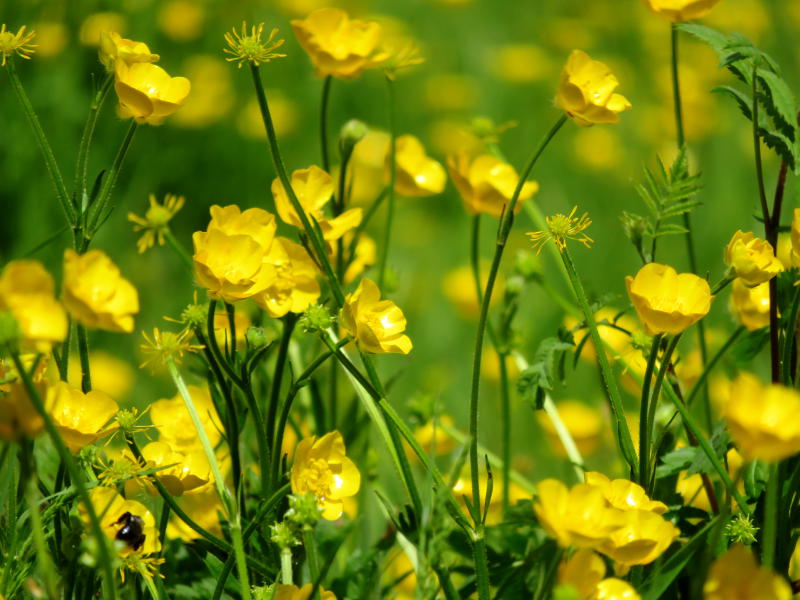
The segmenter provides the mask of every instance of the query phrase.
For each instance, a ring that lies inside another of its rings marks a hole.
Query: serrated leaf
[[[716,456],[721,460],[725,456],[730,439],[723,421],[719,421],[714,428],[710,442]],[[704,452],[700,451],[696,455],[694,460],[687,470],[686,475],[688,477],[700,473],[714,473],[715,469]]]
[[[684,227],[680,225],[676,224],[665,224],[660,226],[654,233],[654,237],[660,237],[668,235],[678,235],[687,233],[688,230]]]
[[[787,83],[778,74],[764,70],[758,70],[757,75],[769,93],[769,99],[774,110],[773,120],[778,115],[782,121],[784,126],[780,129],[786,129],[785,134],[795,140],[795,124],[797,120],[797,107],[795,98]]]
[[[568,342],[558,337],[550,337],[542,340],[531,363],[519,376],[517,382],[517,390],[520,395],[531,402],[537,410],[542,409],[544,398],[544,392],[552,390],[557,379],[557,372],[556,368],[560,355],[568,350],[574,348],[574,342]]]
[[[695,447],[688,446],[682,447],[665,454],[661,458],[662,464],[658,465],[655,473],[656,479],[673,476],[687,469],[695,460],[699,450]]]

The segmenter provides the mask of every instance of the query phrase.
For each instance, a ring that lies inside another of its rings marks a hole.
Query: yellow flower
[[[30,345],[40,353],[49,353],[52,344],[63,341],[67,332],[67,318],[64,309],[54,296],[55,285],[52,277],[40,262],[31,260],[17,260],[7,264],[0,275],[0,310],[9,310],[14,317],[20,329],[25,346]]]
[[[406,319],[401,310],[394,302],[380,299],[381,292],[372,280],[364,277],[355,291],[347,295],[341,311],[341,326],[355,338],[364,351],[372,353],[397,353],[408,354],[412,348],[412,343],[409,337],[403,334],[406,327]]]
[[[587,212],[580,217],[574,217],[578,206],[574,206],[569,215],[559,213],[545,218],[549,231],[540,231],[527,233],[537,251],[537,256],[546,242],[551,239],[561,253],[565,250],[567,240],[572,240],[582,244],[588,248],[594,240],[582,232],[592,224]]]
[[[317,271],[316,265],[302,246],[279,236],[274,242],[266,260],[273,267],[274,275],[265,289],[253,297],[254,301],[273,318],[281,317],[289,312],[300,313],[304,311],[318,299],[320,294],[320,286],[315,278]]]
[[[2,60],[0,66],[5,67],[8,58],[15,54],[24,59],[30,59],[30,55],[36,52],[37,45],[30,43],[36,35],[35,31],[26,32],[26,26],[23,25],[15,34],[7,30],[5,24],[0,25],[0,55],[2,55]]]
[[[161,482],[171,495],[178,497],[190,492],[197,491],[212,480],[209,464],[204,452],[200,447],[185,450],[181,452],[175,451],[169,443],[164,441],[156,441],[148,444],[142,448],[141,452],[144,463],[143,469],[160,469],[153,474]],[[134,486],[126,486],[126,492],[130,489],[134,493],[138,487],[134,482]],[[147,489],[152,495],[156,493],[155,488],[148,484]]]
[[[471,266],[463,265],[452,270],[445,274],[442,283],[442,290],[447,298],[454,306],[459,315],[472,320],[478,316],[480,306],[478,302],[477,290]],[[495,285],[495,291],[490,301],[490,308],[495,306],[502,299],[505,282],[502,273],[498,273]],[[488,278],[488,270],[487,265],[482,265],[481,272],[481,289],[485,289]]]
[[[468,213],[472,215],[484,213],[499,217],[512,199],[519,177],[515,169],[508,164],[493,156],[486,154],[471,159],[465,152],[448,158],[448,169],[450,176],[460,195]],[[515,213],[521,209],[522,202],[532,197],[539,190],[538,182],[524,182],[515,209]]]
[[[704,600],[790,600],[793,596],[791,588],[784,578],[767,567],[759,567],[751,551],[745,546],[736,544],[713,563],[703,587]]]
[[[216,340],[220,348],[230,347],[231,340],[230,322],[226,311],[217,311],[214,316],[214,328]],[[247,331],[252,325],[252,321],[249,315],[241,309],[234,312],[234,324],[236,332],[236,340],[237,345],[245,343],[245,338]]]
[[[118,400],[123,399],[131,389],[134,383],[135,375],[133,368],[129,363],[118,358],[109,353],[100,350],[96,351],[90,351],[89,359],[91,371],[92,386],[93,390],[101,391]],[[81,387],[81,370],[79,358],[73,354],[69,360],[69,373],[68,382],[74,387]]]
[[[587,456],[595,451],[600,440],[603,429],[603,422],[597,410],[590,407],[583,402],[567,400],[556,403],[557,408],[560,418],[572,437],[579,451]],[[539,423],[547,436],[551,448],[558,454],[562,456],[566,454],[552,420],[545,414],[538,410],[537,415]]]
[[[222,536],[222,529],[220,524],[219,515],[223,510],[216,488],[212,487],[201,488],[199,492],[185,495],[177,500],[182,510],[196,523],[209,532],[218,536]],[[188,526],[184,521],[177,517],[173,517],[167,527],[167,534],[169,538],[176,538],[188,542],[203,538],[200,534]]]
[[[584,548],[578,550],[569,558],[561,562],[558,568],[558,586],[571,586],[577,594],[577,598],[584,600],[595,599],[597,591],[597,586],[605,576],[606,566],[602,558],[590,549]]]
[[[35,29],[38,35],[38,40],[37,54],[43,58],[51,58],[61,54],[67,45],[70,31],[64,23],[57,21],[40,21],[34,24]]]
[[[615,560],[619,565],[628,566],[649,564],[662,554],[680,534],[680,530],[660,515],[650,510],[633,509],[622,512],[624,519],[623,524],[612,532],[597,550]]]
[[[294,585],[279,584],[276,589],[274,600],[311,600],[313,587],[312,583],[308,583],[299,588]],[[333,592],[327,591],[321,587],[317,588],[321,600],[337,600]]]
[[[291,176],[291,186],[299,202],[309,219],[313,218],[319,225],[325,240],[330,241],[336,240],[343,236],[346,232],[358,226],[362,219],[362,208],[354,208],[346,211],[337,217],[329,219],[323,214],[323,209],[333,196],[334,190],[334,183],[332,178],[328,173],[313,164],[309,168],[294,170]],[[303,225],[300,217],[294,208],[280,180],[276,178],[272,183],[271,188],[278,214],[283,222],[302,229]]]
[[[292,20],[291,24],[298,40],[311,59],[318,77],[332,76],[344,79],[351,79],[359,76],[363,70],[377,66],[388,57],[378,49],[381,36],[381,26],[375,22],[352,19],[342,10],[335,8],[321,8],[313,12],[303,20]]]
[[[588,54],[580,50],[573,50],[564,68],[555,101],[556,106],[565,111],[577,125],[584,126],[606,123],[615,123],[619,121],[618,113],[632,108],[630,102],[623,96],[614,92],[618,86],[618,80],[604,63],[591,59]]]
[[[395,182],[395,192],[402,196],[413,197],[423,197],[437,194],[442,192],[445,186],[446,178],[445,171],[440,163],[426,155],[424,147],[418,139],[411,135],[404,135],[397,138],[396,143],[396,162],[397,166]],[[387,151],[386,159],[385,182],[389,182],[390,155]]]
[[[158,25],[165,35],[174,41],[183,42],[194,40],[201,34],[205,18],[205,10],[202,2],[191,0],[172,0],[163,4],[158,13]]]
[[[575,546],[579,548],[594,548],[605,542],[608,537],[623,524],[624,512],[609,506],[601,489],[587,484],[577,484],[568,490],[564,484],[554,479],[547,479],[540,482],[536,489],[537,494],[534,510],[541,526],[562,547]]]
[[[92,390],[85,394],[78,389],[65,382],[57,382],[48,389],[46,400],[47,409],[70,451],[75,454],[82,448],[110,434],[118,428],[115,424],[107,426],[118,410],[118,405],[111,397],[100,391]]]
[[[731,385],[729,399],[723,406],[722,413],[727,422],[731,436],[744,457],[749,460],[756,459],[767,461],[778,461],[800,452],[800,421],[795,416],[800,413],[800,392],[778,384],[762,385],[754,375],[742,372]]]
[[[428,421],[414,430],[414,436],[416,440],[425,452],[433,455],[440,456],[449,453],[455,448],[456,444],[455,440],[445,432],[441,425],[452,428],[454,426],[454,420],[448,415],[441,415],[438,420],[432,419]],[[419,460],[417,456],[410,447],[406,446],[406,455],[413,461]]]
[[[731,309],[736,319],[750,331],[762,328],[769,324],[770,303],[769,288],[768,282],[752,287],[745,284],[742,280],[737,278],[732,283]]]
[[[706,315],[709,311],[712,298],[707,281],[691,273],[678,274],[671,266],[655,263],[648,263],[641,268],[634,277],[625,277],[628,294],[640,319],[644,324],[649,334],[669,333],[674,334],[680,333]]]
[[[103,31],[100,38],[99,59],[109,72],[114,72],[117,61],[123,62],[129,65],[136,63],[150,63],[157,62],[161,57],[157,54],[151,53],[148,46],[144,43],[122,38],[119,33],[112,31]]]
[[[163,69],[153,64],[145,62],[138,62],[129,65],[123,61],[115,61],[115,87],[119,100],[120,115],[124,118],[132,117],[139,123],[147,123],[153,125],[160,125],[165,118],[179,110],[189,93],[191,86],[190,81],[184,77],[172,77]]]
[[[154,246],[157,241],[160,246],[165,244],[165,235],[169,230],[168,223],[183,206],[185,201],[184,197],[166,193],[163,204],[158,203],[154,194],[149,194],[149,201],[150,206],[143,219],[130,211],[127,216],[128,220],[135,224],[133,228],[134,232],[145,231],[136,243],[139,254]]]
[[[161,399],[151,404],[150,409],[150,420],[159,432],[159,440],[168,443],[175,451],[185,453],[190,450],[200,448],[200,443],[190,415],[180,394],[176,394],[172,399]],[[207,435],[212,446],[216,446],[220,440],[222,428],[210,395],[207,389],[189,384],[188,390]]]
[[[353,254],[350,258],[350,262],[346,269],[343,280],[345,284],[351,283],[377,262],[377,246],[375,241],[365,233],[361,233],[355,246]],[[345,251],[349,248],[354,233],[347,233],[343,239]],[[337,244],[331,244],[332,255],[334,259],[337,251]]]
[[[215,56],[200,54],[189,57],[183,64],[182,69],[187,77],[192,83],[192,90],[182,108],[171,118],[170,125],[186,128],[199,129],[207,127],[219,121],[229,114],[235,100],[235,96],[231,79],[231,73],[225,61]],[[277,120],[277,116],[273,109],[273,120]],[[272,111],[274,103],[271,98],[270,107]],[[263,133],[263,126],[259,121],[258,125]]]
[[[601,339],[608,348],[609,356],[614,357],[627,349],[630,345],[632,333],[639,328],[638,322],[632,317],[612,307],[603,307],[593,315],[598,327],[598,332]],[[564,327],[573,332],[577,342],[583,343],[583,347],[580,357],[595,365],[596,359],[596,351],[593,343],[585,326],[580,330],[576,331],[579,321],[573,317],[567,315],[564,320]]]
[[[793,217],[791,227],[791,262],[794,267],[800,267],[800,208],[795,208],[793,212]]]
[[[585,482],[600,489],[608,503],[615,508],[625,511],[634,510],[640,510],[649,511],[662,516],[669,509],[664,503],[650,499],[643,488],[637,484],[626,479],[619,479],[611,480],[603,474],[598,472],[585,472]]]
[[[134,329],[134,316],[139,310],[138,293],[132,284],[121,276],[118,268],[103,251],[94,249],[80,255],[68,248],[64,255],[64,276],[62,300],[67,310],[78,322],[90,328],[129,333]]]
[[[44,421],[34,406],[22,382],[15,381],[0,387],[0,439],[8,441],[16,441],[23,437],[34,438],[44,430]],[[40,397],[44,400],[46,392],[46,385],[42,380],[34,384]],[[3,379],[7,379],[8,373],[0,369]]]
[[[223,207],[215,205],[210,208],[211,218],[207,231],[193,233],[195,277],[198,283],[207,290],[211,298],[220,298],[230,303],[248,298],[264,290],[273,276],[274,268],[265,260],[273,243],[276,226],[274,215],[259,208],[251,208],[242,212],[236,204]]]
[[[272,29],[266,41],[262,41],[261,37],[264,29],[264,22],[252,27],[248,36],[246,22],[243,21],[241,31],[237,32],[235,28],[230,32],[223,35],[229,47],[222,51],[233,56],[225,59],[231,62],[237,62],[240,69],[246,61],[257,67],[262,63],[267,63],[274,59],[287,56],[273,51],[282,46],[285,40],[274,40],[279,31],[276,27]]]
[[[100,48],[102,35],[105,31],[116,31],[124,34],[126,27],[126,20],[120,13],[112,12],[99,12],[90,15],[85,19],[81,25],[79,35],[80,41],[83,45]]]
[[[782,263],[775,255],[772,245],[765,240],[755,237],[752,232],[743,232],[739,230],[734,234],[725,251],[725,263],[734,271],[736,276],[743,280],[747,285],[752,286],[767,282],[784,270]]]
[[[720,0],[643,0],[644,4],[653,12],[658,15],[673,22],[679,22],[703,18],[710,12],[713,7]]]
[[[632,585],[623,580],[615,578],[607,578],[600,582],[596,588],[596,600],[641,600],[640,596]]]
[[[360,474],[356,466],[346,455],[345,445],[341,434],[336,430],[318,438],[314,436],[303,439],[296,448],[291,473],[291,491],[296,494],[313,493],[322,511],[322,517],[327,520],[337,520],[343,513],[343,499],[355,495],[360,487]]]
[[[145,506],[138,502],[124,499],[113,488],[98,486],[89,491],[90,500],[100,520],[103,531],[110,540],[116,542],[117,552],[122,558],[135,553],[145,555],[161,551],[161,546],[154,516]],[[84,524],[88,528],[90,524],[87,509],[80,503],[79,511]]]

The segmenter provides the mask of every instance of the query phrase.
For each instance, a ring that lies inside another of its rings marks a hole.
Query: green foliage
[[[543,406],[545,394],[553,390],[557,381],[563,381],[565,376],[565,363],[566,353],[574,348],[575,344],[570,333],[560,329],[557,337],[548,337],[541,341],[530,365],[519,375],[517,382],[517,392],[534,405],[535,409],[540,410]]]

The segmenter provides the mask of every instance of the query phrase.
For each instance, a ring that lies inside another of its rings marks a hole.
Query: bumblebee
[[[122,525],[116,534],[115,539],[126,543],[135,551],[142,547],[145,541],[146,537],[144,533],[144,522],[141,517],[134,515],[129,512],[125,512],[120,517],[113,525]]]

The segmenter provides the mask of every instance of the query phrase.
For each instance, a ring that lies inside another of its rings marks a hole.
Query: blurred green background
[[[469,126],[474,117],[488,117],[498,125],[515,124],[500,135],[499,147],[518,169],[559,114],[552,104],[561,68],[571,49],[580,47],[611,66],[633,107],[617,125],[580,128],[568,122],[533,172],[541,188],[534,200],[545,214],[569,210],[575,204],[595,221],[587,233],[597,241],[592,249],[574,246],[573,255],[590,295],[617,294],[616,308],[627,307],[623,276],[636,272],[641,262],[623,233],[618,216],[624,210],[645,213],[634,187],[658,154],[668,163],[676,152],[669,74],[669,25],[635,0],[399,0],[336,2],[293,0],[219,2],[195,0],[97,2],[28,0],[2,3],[0,18],[14,32],[22,23],[37,30],[38,53],[16,64],[68,183],[72,181],[76,154],[92,88],[103,74],[95,50],[100,30],[108,28],[148,44],[169,74],[189,76],[193,89],[185,107],[159,127],[140,126],[114,193],[117,209],[93,244],[107,252],[139,290],[142,309],[137,321],[137,331],[165,326],[162,316],[176,317],[193,296],[192,276],[168,246],[138,254],[128,211],[144,215],[149,193],[185,195],[187,204],[171,223],[176,236],[190,249],[192,231],[205,229],[211,204],[274,207],[269,187],[274,175],[247,70],[223,61],[224,33],[244,20],[280,28],[287,56],[262,68],[288,168],[319,164],[318,117],[321,86],[288,23],[325,4],[345,8],[354,17],[379,19],[387,31],[417,39],[427,62],[402,74],[396,84],[399,132],[417,135],[436,159],[476,143]],[[391,396],[400,408],[419,395],[431,396],[464,431],[475,320],[458,311],[445,289],[446,274],[467,264],[470,221],[452,184],[439,197],[398,200],[390,264],[397,274],[397,289],[390,295],[406,313],[415,349],[409,357],[380,357],[385,375],[400,374]],[[708,49],[682,36],[681,69],[686,127],[693,168],[703,171],[702,205],[692,214],[700,266],[713,283],[723,275],[722,249],[736,229],[760,231],[749,125],[730,102],[709,92],[715,85],[732,82]],[[0,262],[30,256],[42,260],[59,280],[61,257],[70,240],[39,152],[5,73],[0,73]],[[740,31],[777,59],[794,89],[800,81],[796,40],[800,29],[800,5],[794,0],[722,0],[705,22],[728,32]],[[379,70],[352,81],[333,81],[330,120],[332,136],[347,119],[359,118],[378,131],[387,129],[386,86]],[[515,397],[513,429],[516,466],[533,479],[564,472],[565,466],[543,442],[536,416],[528,404]],[[521,349],[530,359],[541,339],[554,334],[564,314],[538,287],[525,290],[517,323]],[[115,116],[113,91],[98,124],[90,165],[90,178],[110,164],[128,125]],[[597,408],[603,405],[595,368],[583,364],[555,399],[575,398]],[[489,376],[482,391],[482,440],[493,450],[499,449],[498,390]],[[141,336],[93,333],[93,348],[107,350],[137,368]],[[135,384],[124,400],[141,405],[174,393],[167,380],[136,369]],[[734,329],[726,289],[715,302],[707,325],[724,333]],[[523,233],[533,228],[523,212],[516,221],[503,269],[510,272],[516,251],[530,246]],[[658,259],[684,271],[688,267],[682,238],[661,242]],[[567,290],[547,252],[540,257],[546,279],[563,292]],[[483,254],[488,258],[496,220],[484,217]],[[767,151],[765,167],[768,189],[773,189],[779,163]],[[360,155],[379,174],[384,156],[366,148]],[[797,187],[790,176],[784,215],[796,204]],[[608,466],[609,450],[589,459],[589,466]],[[380,213],[369,229],[378,241],[384,218]],[[688,353],[696,336],[689,334],[682,349]],[[282,223],[283,235],[295,235]],[[471,296],[471,283],[460,292]]]

